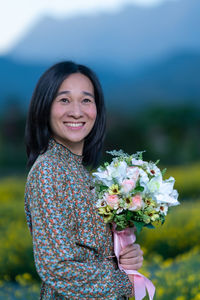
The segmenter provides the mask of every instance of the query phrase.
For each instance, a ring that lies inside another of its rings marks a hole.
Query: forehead
[[[70,91],[78,91],[76,90],[82,91],[86,91],[94,93],[94,88],[92,83],[90,79],[86,76],[80,73],[72,73],[74,74],[70,74],[62,83],[59,89],[59,91],[65,90]]]

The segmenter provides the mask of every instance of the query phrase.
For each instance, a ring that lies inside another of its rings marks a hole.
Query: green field
[[[181,205],[172,209],[165,224],[155,229],[144,229],[137,239],[144,251],[144,266],[140,272],[151,278],[156,287],[156,300],[200,300],[200,247],[199,243],[200,239],[200,224],[199,220],[200,202],[200,198],[196,197],[188,200],[182,201]],[[37,299],[39,292],[39,287],[40,283],[34,267],[31,237],[26,224],[24,210],[24,201],[23,199],[25,178],[8,177],[0,180],[0,206],[1,204],[0,216],[0,299]],[[179,190],[183,187],[181,194],[183,198],[190,195],[190,191],[198,191],[200,185],[199,174],[200,168],[198,164],[197,167],[191,165],[192,170],[188,168],[179,170],[175,169],[171,170],[171,174],[177,178],[177,187]],[[186,191],[184,195],[184,188]]]

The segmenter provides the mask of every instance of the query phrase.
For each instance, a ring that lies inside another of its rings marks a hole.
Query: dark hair
[[[94,126],[91,131],[85,139],[83,151],[83,163],[88,166],[96,167],[99,159],[103,143],[105,132],[105,125],[106,121],[105,112],[104,97],[100,83],[94,72],[89,68],[83,65],[80,65],[70,61],[64,61],[56,64],[49,68],[40,78],[37,84],[32,97],[29,108],[28,116],[26,124],[25,136],[26,148],[28,159],[28,166],[32,166],[38,156],[46,151],[51,137],[50,118],[50,112],[52,103],[56,96],[60,86],[65,79],[70,75],[74,73],[80,73],[88,77],[91,81],[94,87],[95,101],[97,109],[97,115]]]

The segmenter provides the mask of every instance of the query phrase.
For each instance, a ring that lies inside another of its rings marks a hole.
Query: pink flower
[[[139,168],[137,167],[128,167],[127,170],[127,174],[129,178],[135,181],[137,181],[139,176]]]
[[[131,191],[131,190],[135,188],[136,184],[136,181],[132,179],[125,179],[122,181],[122,185],[121,183],[124,192],[127,193]]]
[[[117,195],[116,194],[112,195],[107,194],[106,199],[107,204],[111,207],[117,209],[118,207],[119,199]]]
[[[133,197],[132,198],[132,202],[129,208],[129,210],[134,211],[140,210],[141,209],[143,205],[143,201],[141,196],[138,194]]]

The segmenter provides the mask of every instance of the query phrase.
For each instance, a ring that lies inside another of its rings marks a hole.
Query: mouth
[[[63,122],[65,126],[66,126],[71,129],[79,129],[83,128],[83,127],[85,124],[85,122]]]

